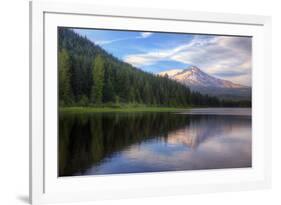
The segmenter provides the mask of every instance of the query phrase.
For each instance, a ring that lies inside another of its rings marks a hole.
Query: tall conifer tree
[[[59,53],[58,59],[59,57],[59,63],[58,67],[59,71],[59,90],[60,104],[64,105],[68,105],[71,104],[72,99],[71,101],[72,96],[71,91],[71,86],[70,82],[71,78],[70,65],[70,58],[68,52],[64,49],[62,49]]]
[[[92,73],[93,83],[91,91],[91,101],[94,103],[98,104],[102,103],[103,96],[104,80],[104,61],[101,55],[97,55],[93,62],[92,69]]]

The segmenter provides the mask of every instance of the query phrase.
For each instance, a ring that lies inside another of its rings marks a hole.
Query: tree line
[[[160,76],[145,72],[133,66],[118,59],[104,50],[100,47],[89,40],[85,37],[80,36],[70,29],[62,27],[58,27],[58,41],[59,45],[58,52],[59,97],[59,102],[60,106],[91,106],[107,104],[108,105],[118,105],[122,103],[127,104],[141,104],[157,106],[179,107],[198,106],[207,106],[214,107],[225,106],[234,107],[241,106],[246,107],[250,106],[250,102],[246,101],[229,101],[221,100],[216,97],[205,95],[191,91],[188,87],[168,78],[167,76]]]

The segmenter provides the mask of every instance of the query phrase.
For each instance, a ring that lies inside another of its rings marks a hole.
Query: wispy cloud
[[[147,38],[151,36],[152,35],[154,34],[150,32],[141,32],[139,36],[131,37],[120,38],[108,40],[96,41],[94,42],[99,45],[104,45],[113,43],[123,41],[134,39],[138,39]]]
[[[122,41],[133,39],[135,39],[135,37],[131,38],[133,37],[129,37],[125,38],[121,38],[109,40],[95,41],[93,42],[99,45],[104,45],[113,43],[117,42]]]
[[[251,75],[249,75],[251,68],[251,39],[246,37],[231,37],[223,36],[209,37],[196,35],[191,41],[170,49],[160,49],[145,53],[124,56],[125,61],[137,67],[156,64],[160,61],[169,60],[180,62],[182,63],[195,65],[199,67],[210,74],[211,74],[241,83],[249,85],[251,82]]]
[[[192,62],[198,55],[198,48],[207,45],[207,43],[210,43],[216,39],[212,38],[210,39],[212,40],[201,39],[200,40],[198,36],[188,43],[173,48],[167,49],[159,49],[149,52],[141,54],[136,54],[125,56],[124,60],[127,62],[132,64],[136,66],[151,65],[157,63],[158,61],[169,60],[173,60],[178,61],[189,64],[192,64]],[[188,54],[188,56],[185,55]]]

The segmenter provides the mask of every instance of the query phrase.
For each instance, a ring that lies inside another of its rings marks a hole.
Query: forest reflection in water
[[[219,116],[213,113],[203,112],[180,113],[162,112],[95,113],[89,114],[60,113],[59,122],[59,176],[91,175],[100,174],[135,173],[146,172],[188,170],[209,169],[251,167],[252,158],[251,153],[252,149],[251,144],[251,115],[247,114],[235,115],[235,113],[241,113],[241,110],[233,110]],[[250,111],[242,109],[242,113]]]

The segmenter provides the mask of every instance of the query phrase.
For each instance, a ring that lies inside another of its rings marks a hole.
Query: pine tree
[[[91,91],[91,101],[94,103],[98,104],[102,103],[103,94],[104,82],[104,61],[100,54],[94,59],[92,67],[92,73],[93,83]]]
[[[58,68],[59,72],[59,92],[60,104],[63,105],[67,105],[71,104],[72,99],[71,87],[70,82],[71,78],[70,67],[70,58],[68,52],[64,49],[62,49],[59,53],[58,59],[59,58],[58,62],[59,62]]]
[[[114,102],[115,93],[114,92],[113,81],[112,83],[113,74],[112,69],[110,64],[106,66],[104,80],[105,84],[104,82],[103,97],[103,102]]]

